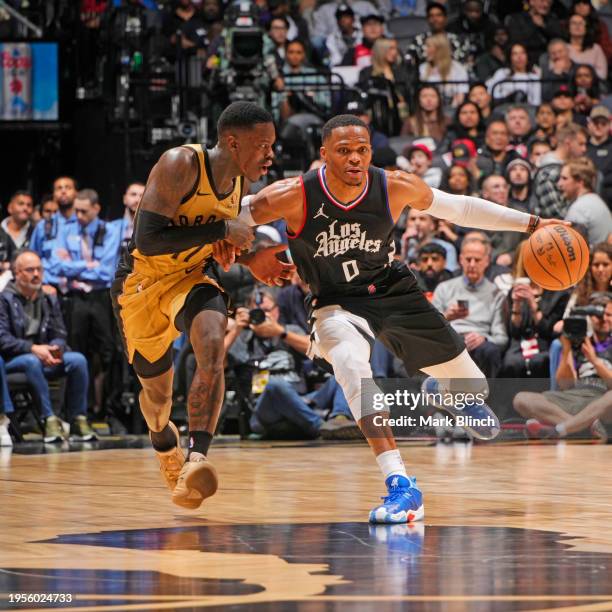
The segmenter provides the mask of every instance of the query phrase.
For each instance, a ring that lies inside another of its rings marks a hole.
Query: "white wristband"
[[[250,202],[253,196],[248,194],[247,196],[243,197],[240,204],[240,212],[238,216],[238,220],[242,222],[251,227],[258,225],[253,218],[251,212],[250,206]]]
[[[490,230],[495,230],[525,232],[528,230],[532,216],[527,213],[522,212],[476,197],[449,194],[437,189],[432,189],[433,195],[433,200],[429,208],[424,211],[435,217],[448,220],[460,226]]]

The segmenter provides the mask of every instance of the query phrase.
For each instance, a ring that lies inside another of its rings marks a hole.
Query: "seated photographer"
[[[513,402],[514,409],[527,419],[526,432],[530,438],[560,438],[590,428],[592,435],[603,441],[607,440],[606,430],[599,419],[612,417],[612,294],[594,296],[589,306],[574,314],[571,327],[569,319],[565,320],[564,331],[561,337],[562,349],[561,361],[556,376],[559,390],[545,392],[540,394],[523,392],[517,394]],[[587,316],[592,323],[593,336],[587,335]]]
[[[330,437],[349,437],[359,431],[352,417],[342,391],[332,377],[318,390],[305,396],[306,385],[301,366],[310,344],[310,337],[299,327],[291,324],[284,326],[279,323],[280,310],[273,295],[267,291],[256,290],[251,300],[249,311],[238,309],[236,316],[237,326],[243,328],[229,350],[228,365],[249,364],[252,374],[252,391],[261,393],[257,399],[250,421],[250,425],[254,433],[267,437],[313,438],[318,437],[324,418],[310,405],[316,405],[320,411],[332,409],[327,429]]]
[[[568,292],[546,290],[533,283],[526,275],[522,262],[522,242],[517,248],[515,253],[511,278],[511,288],[504,304],[504,318],[509,338],[509,344],[504,355],[499,376],[503,378],[514,378],[529,377],[546,379],[549,375],[549,351],[550,345],[556,335],[554,329],[556,323],[562,319],[564,310],[569,298]]]
[[[87,362],[83,354],[67,350],[66,341],[67,334],[57,298],[41,291],[43,272],[41,261],[38,255],[32,251],[25,250],[18,253],[13,262],[14,281],[0,294],[0,356],[5,360],[6,373],[23,372],[32,388],[42,412],[41,416],[45,421],[44,442],[61,441],[64,437],[60,419],[53,413],[47,381],[67,376],[66,402],[71,421],[71,437],[81,441],[93,440],[97,437],[87,422],[87,405],[88,373]]]

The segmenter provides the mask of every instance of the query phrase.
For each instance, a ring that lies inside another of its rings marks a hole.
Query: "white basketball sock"
[[[376,460],[385,480],[393,475],[400,475],[407,478],[407,473],[399,450],[395,449],[396,450],[389,450],[377,455]]]

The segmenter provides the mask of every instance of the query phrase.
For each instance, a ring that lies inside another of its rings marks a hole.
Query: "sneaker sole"
[[[424,505],[421,505],[417,510],[403,511],[392,515],[388,513],[383,517],[376,517],[373,512],[370,513],[369,522],[375,524],[396,524],[409,523],[422,520],[424,519]]]
[[[45,436],[43,439],[44,443],[60,443],[64,441],[64,438],[58,435],[59,436]]]
[[[180,497],[174,494],[172,496],[172,500],[175,504],[188,509],[193,509],[198,508],[205,499],[215,494],[218,488],[218,478],[216,470],[213,465],[206,461],[200,461],[197,470],[193,470],[185,477],[185,486],[189,492],[189,495],[185,497]],[[192,495],[194,491],[201,496],[194,499]]]

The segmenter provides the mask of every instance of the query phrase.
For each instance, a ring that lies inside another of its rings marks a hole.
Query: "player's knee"
[[[336,379],[343,389],[348,400],[359,394],[361,390],[362,379],[369,379],[373,376],[370,365],[366,358],[367,356],[356,354],[351,349],[350,345],[342,343],[330,352],[330,357]]]

